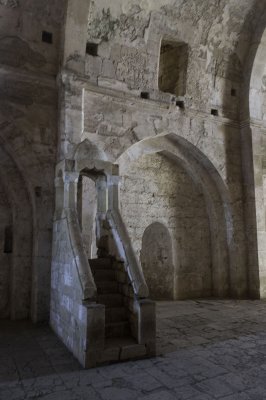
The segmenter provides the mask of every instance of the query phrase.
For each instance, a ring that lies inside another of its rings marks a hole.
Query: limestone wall
[[[191,144],[190,156],[195,157],[194,152],[198,152],[197,160],[206,170],[220,194],[220,201],[225,202],[220,212],[225,213],[224,218],[227,228],[227,245],[229,249],[231,265],[227,267],[232,269],[234,277],[231,289],[236,296],[244,296],[247,290],[247,260],[243,198],[243,177],[241,153],[241,138],[238,120],[240,88],[239,82],[242,78],[241,60],[246,56],[244,47],[238,50],[234,37],[240,34],[240,26],[254,3],[246,2],[237,7],[234,0],[217,4],[207,1],[196,4],[192,1],[179,4],[165,1],[154,4],[146,1],[139,4],[118,1],[111,4],[103,0],[99,2],[91,2],[88,18],[87,53],[84,73],[77,80],[74,73],[66,72],[62,77],[62,98],[60,158],[72,158],[77,144],[86,139],[96,144],[99,149],[106,154],[107,160],[119,163],[121,157],[126,151],[130,155],[132,146],[149,137],[173,134]],[[188,54],[185,93],[181,100],[158,89],[158,72],[162,38],[187,45]],[[221,260],[226,260],[226,255],[218,253]],[[216,178],[211,171],[213,167],[218,174]],[[196,24],[200,18],[202,25]],[[216,42],[220,43],[217,49]],[[235,24],[236,19],[240,25]]]
[[[179,42],[188,44],[189,48],[186,95],[187,104],[193,108],[209,111],[212,105],[217,106],[224,114],[235,116],[238,109],[240,85],[243,74],[242,63],[245,56],[245,48],[240,46],[236,49],[240,32],[245,22],[246,15],[250,13],[254,2],[245,0],[240,3],[236,0],[215,2],[207,0],[199,2],[195,1],[178,2],[170,0],[150,1],[139,2],[118,0],[111,3],[105,0],[91,1],[88,22],[88,42],[98,43],[98,56],[87,55],[86,74],[91,81],[104,83],[102,78],[107,78],[124,82],[129,88],[139,90],[158,90],[158,74],[160,47],[163,37]],[[248,31],[252,31],[256,24],[254,20],[249,20]],[[234,96],[230,93],[234,89]]]
[[[80,0],[67,1],[13,0],[0,0],[0,92],[0,130],[1,148],[11,162],[1,164],[2,173],[12,193],[18,192],[18,181],[24,187],[23,198],[11,196],[11,208],[19,207],[19,201],[28,208],[22,223],[31,221],[22,238],[33,248],[32,258],[28,256],[24,259],[25,270],[32,270],[32,278],[23,283],[22,276],[18,280],[18,286],[24,287],[25,308],[31,309],[34,320],[48,318],[49,310],[52,222],[54,207],[54,169],[56,161],[66,158],[72,159],[75,146],[87,138],[107,154],[107,158],[113,162],[134,144],[148,137],[172,133],[185,139],[203,154],[215,168],[222,180],[226,189],[234,226],[228,237],[228,245],[236,255],[232,263],[237,275],[241,276],[238,293],[244,293],[248,278],[255,296],[259,286],[257,273],[256,238],[251,241],[249,252],[253,256],[248,265],[252,274],[247,274],[246,237],[256,237],[254,230],[244,227],[253,225],[256,218],[249,210],[245,219],[243,203],[252,203],[255,214],[253,179],[245,180],[253,163],[251,148],[252,141],[246,143],[245,151],[240,154],[247,134],[240,135],[240,122],[249,118],[241,97],[248,98],[249,76],[253,61],[248,56],[249,48],[255,49],[261,39],[262,28],[265,24],[265,0],[178,1],[172,0],[113,1],[105,0],[92,1]],[[184,109],[176,105],[176,98],[157,89],[162,38],[187,45],[188,53],[185,92],[183,97]],[[263,170],[262,155],[264,129],[257,135],[257,121],[265,119],[265,92],[263,51],[262,51],[260,79],[251,87],[251,115],[256,119],[254,131],[255,169],[260,170],[256,188],[257,224],[261,234],[261,264],[264,270],[265,236],[263,225],[264,209],[262,191]],[[95,54],[86,53],[86,42],[96,45]],[[33,281],[31,307],[28,291]],[[60,111],[58,107],[57,88],[60,88]],[[248,188],[247,199],[243,195],[243,185]],[[211,116],[211,110],[219,114]],[[61,52],[64,57],[60,63]],[[10,167],[13,171],[10,179]]]
[[[9,191],[16,193],[18,204],[11,198],[11,208],[18,207],[17,213],[24,212],[25,218],[31,225],[30,229],[25,227],[23,237],[19,234],[20,240],[30,245],[33,249],[26,259],[18,261],[21,265],[21,273],[24,268],[30,271],[31,276],[24,272],[24,282],[22,277],[17,278],[19,285],[25,291],[25,305],[23,299],[23,305],[31,315],[34,320],[48,319],[49,314],[52,229],[52,221],[54,209],[54,170],[56,161],[57,145],[57,89],[55,79],[58,70],[61,29],[64,13],[64,1],[49,1],[45,2],[33,0],[26,1],[16,0],[2,0],[0,4],[0,89],[1,93],[0,106],[0,131],[1,149],[8,153],[11,160],[16,167],[16,175],[10,175],[10,168],[8,164],[1,163],[2,174],[8,182]],[[27,193],[29,212],[25,210],[23,196],[18,185],[19,180]],[[18,221],[14,228],[18,227]]]
[[[82,299],[83,293],[76,267],[74,254],[72,250],[72,246],[68,232],[69,230],[67,223],[67,219],[63,218],[54,224],[54,229],[58,231],[57,235],[53,235],[56,241],[53,246],[54,251],[53,255],[51,285],[51,300],[50,321],[51,325],[57,334],[71,351],[82,361],[83,356],[80,349],[85,349],[87,318],[86,310],[82,303]]]
[[[128,165],[126,169],[121,171],[122,176],[121,193],[121,212],[131,238],[136,253],[140,257],[143,235],[146,228],[151,224],[155,222],[163,223],[169,230],[172,239],[174,258],[174,274],[172,283],[174,287],[174,298],[210,296],[212,292],[211,271],[211,252],[209,224],[203,195],[181,166],[168,160],[159,154],[144,156]]]
[[[142,239],[142,246],[140,254],[140,261],[142,268],[149,290],[149,298],[156,300],[174,300],[174,282],[175,274],[173,260],[173,245],[171,236],[167,227],[161,223],[157,222],[154,222],[145,229]]]
[[[59,0],[53,1],[49,0],[44,3],[39,0],[31,0],[27,1],[15,0],[0,0],[0,7],[1,22],[0,31],[0,52],[1,64],[7,66],[40,73],[45,72],[49,74],[53,74],[57,72],[59,57],[59,48],[61,37],[61,23],[63,20],[65,9],[65,1]],[[43,38],[43,31],[52,35],[53,37]]]

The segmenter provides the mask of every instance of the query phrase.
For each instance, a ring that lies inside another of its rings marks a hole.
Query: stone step
[[[96,285],[97,287],[97,282],[108,281],[116,281],[116,275],[114,270],[110,269],[99,269],[101,270],[96,270],[92,271],[94,279],[95,279]]]
[[[121,322],[117,322],[107,323],[105,327],[105,337],[108,338],[115,337],[119,337],[128,336],[130,333],[130,329],[129,322],[127,321],[119,321]]]
[[[112,268],[112,259],[109,257],[103,257],[101,258],[89,259],[89,264],[92,270],[105,269]]]
[[[101,357],[101,362],[105,363],[117,361],[137,358],[141,358],[146,356],[146,349],[144,345],[137,344],[136,340],[131,337],[118,337],[116,338],[109,338],[105,340],[105,348],[103,353]]]
[[[118,284],[116,281],[110,280],[112,281],[96,281],[97,283],[97,290],[98,294],[108,294],[117,293],[118,291]]]
[[[125,307],[111,307],[107,309],[105,315],[105,320],[107,324],[110,323],[116,322],[125,321],[127,316],[127,311]]]
[[[123,301],[123,297],[121,294],[115,293],[111,293],[113,294],[99,294],[97,297],[97,302],[106,306],[106,308],[115,307],[119,307],[124,305]]]

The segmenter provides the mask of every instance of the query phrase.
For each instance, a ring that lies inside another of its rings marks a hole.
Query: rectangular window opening
[[[98,54],[98,44],[90,42],[87,42],[86,47],[86,53],[92,56],[97,56]]]
[[[162,40],[160,53],[159,72],[158,85],[160,91],[169,93],[173,94],[177,96],[184,96],[186,92],[187,69],[188,59],[188,48],[187,44],[173,41],[169,40]]]
[[[141,92],[140,97],[143,99],[149,99],[150,97],[149,92]]]
[[[220,115],[219,114],[217,109],[211,109],[211,115],[216,116]]]
[[[53,43],[53,34],[51,32],[43,31],[42,34],[42,41],[46,43],[51,44]]]

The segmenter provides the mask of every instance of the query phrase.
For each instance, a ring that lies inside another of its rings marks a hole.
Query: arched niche
[[[232,211],[232,206],[229,193],[221,177],[213,165],[203,153],[189,142],[175,134],[170,133],[163,135],[145,139],[133,145],[117,159],[122,176],[130,166],[131,162],[138,159],[143,155],[158,153],[172,160],[181,166],[202,194],[206,206],[206,210],[208,217],[211,240],[212,294],[217,297],[242,297],[247,295],[247,280],[246,259],[244,250],[240,244],[236,246],[237,236],[236,223]],[[177,259],[176,254],[173,258]]]
[[[154,222],[145,229],[142,239],[142,245],[140,257],[142,267],[145,279],[149,288],[150,298],[154,300],[173,300],[174,296],[174,270],[172,248],[172,242],[170,234],[167,228],[161,222]]]

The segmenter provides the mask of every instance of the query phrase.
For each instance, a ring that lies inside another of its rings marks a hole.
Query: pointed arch
[[[241,246],[238,246],[233,239],[236,235],[237,223],[234,219],[229,192],[218,172],[208,158],[197,148],[185,139],[175,134],[166,134],[166,135],[149,138],[143,140],[135,144],[125,151],[117,160],[121,169],[127,168],[132,160],[136,160],[142,155],[147,154],[160,153],[170,158],[174,161],[181,164],[196,185],[200,186],[205,199],[209,220],[211,234],[212,248],[213,280],[213,290],[216,296],[224,297],[229,295],[233,297],[242,297],[247,295],[247,284],[246,257],[242,253]]]

